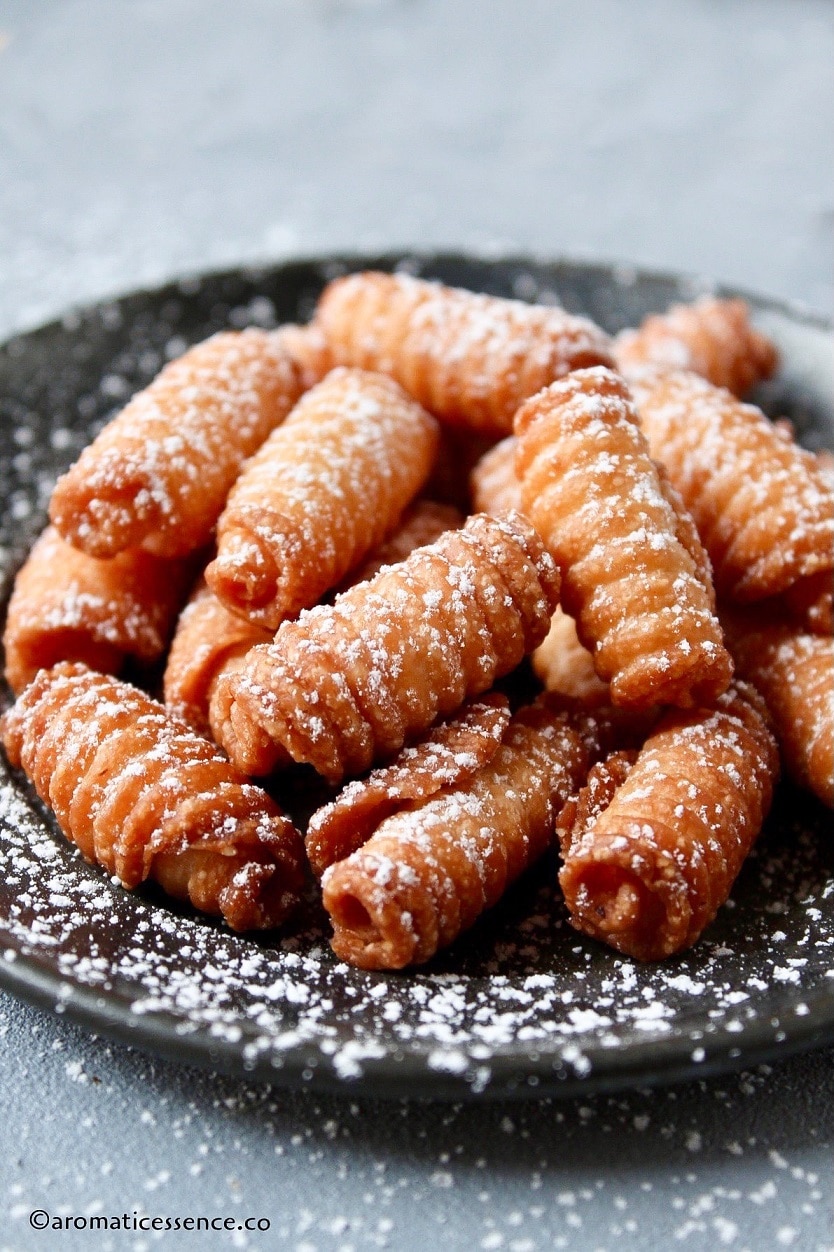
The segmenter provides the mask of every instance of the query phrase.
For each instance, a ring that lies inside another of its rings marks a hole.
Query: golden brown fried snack
[[[62,660],[82,661],[103,672],[117,673],[128,655],[142,662],[152,662],[162,655],[194,572],[191,560],[168,560],[134,548],[106,562],[90,557],[67,544],[53,527],[48,527],[36,542],[16,578],[9,606],[3,638],[6,680],[17,695],[41,668],[47,668]]]
[[[367,778],[348,783],[335,799],[315,812],[309,822],[305,839],[308,858],[315,873],[320,877],[328,866],[347,857],[365,843],[379,823],[395,811],[423,802],[443,788],[459,788],[494,756],[511,719],[507,697],[494,693],[469,702],[450,718],[440,722],[415,744],[403,748],[391,762],[372,771]]]
[[[425,801],[385,816],[367,842],[350,856],[327,869],[322,879],[323,901],[335,925],[332,946],[337,956],[364,969],[395,969],[424,962],[471,925],[484,910],[495,904],[509,884],[552,845],[555,819],[563,803],[585,776],[590,760],[583,735],[564,717],[535,704],[516,713],[491,761],[457,786],[444,788]]]
[[[403,511],[427,478],[437,449],[437,423],[387,377],[358,370],[334,369],[320,385],[305,393],[285,423],[275,431],[246,466],[231,491],[217,527],[217,555],[206,571],[206,581],[226,607],[274,630],[282,620],[311,605],[370,552],[396,525]]]
[[[181,615],[172,641],[163,681],[164,699],[168,711],[185,722],[200,734],[209,735],[209,705],[219,674],[232,666],[255,644],[270,642],[271,632],[227,610],[201,579]]]
[[[717,707],[667,712],[638,753],[618,753],[592,769],[585,787],[564,808],[557,824],[564,862],[559,878],[574,927],[641,961],[660,959],[692,946],[725,901],[768,811],[778,772],[778,752],[766,720],[765,704],[754,688],[739,682],[718,699]]]
[[[495,435],[511,431],[513,414],[522,400],[573,369],[611,361],[608,337],[591,322],[556,309],[451,288],[399,274],[364,272],[331,281],[321,296],[315,317],[339,363],[388,373],[431,412],[451,424]]]
[[[556,693],[589,709],[597,708],[610,703],[609,685],[599,678],[594,667],[592,653],[579,642],[574,619],[558,608],[553,616],[548,635],[531,656],[533,669],[547,691]]]
[[[686,707],[714,699],[729,684],[732,668],[713,609],[714,599],[704,564],[693,556],[697,539],[692,524],[678,515],[638,427],[626,384],[613,371],[598,368],[577,372],[547,388],[522,406],[516,417],[517,459],[523,507],[554,557],[562,575],[562,608],[576,620],[579,639],[592,653],[598,676],[609,684],[613,704],[640,709],[664,702]]]
[[[215,728],[232,761],[249,774],[269,773],[284,748],[295,761],[308,762],[331,783],[364,771],[376,760],[389,757],[465,700],[490,688],[542,640],[558,598],[558,577],[554,564],[529,524],[517,513],[502,518],[474,515],[462,530],[445,532],[433,545],[415,550],[404,562],[382,569],[373,579],[348,590],[331,605],[321,605],[302,613],[297,621],[282,623],[272,644],[251,649],[237,674],[221,677],[216,690],[217,719]]]
[[[275,333],[275,338],[295,362],[304,392],[321,382],[334,365],[332,355],[320,327],[313,325],[284,324]]]
[[[753,684],[763,695],[772,719],[787,773],[796,783],[810,790],[829,806],[834,808],[834,642],[831,638],[803,632],[791,623],[748,610],[722,613],[722,619],[739,674]]]
[[[65,663],[41,672],[0,723],[4,746],[12,764],[23,768],[42,800],[52,807],[60,827],[90,861],[97,862],[130,889],[151,878],[171,895],[188,900],[198,909],[222,916],[234,930],[271,927],[282,921],[297,901],[303,878],[303,845],[299,833],[265,793],[242,777],[206,740],[194,734],[140,690],[74,663]]]
[[[66,540],[94,557],[109,558],[128,548],[140,547],[164,557],[182,556],[207,544],[228,492],[243,463],[290,411],[302,389],[293,361],[272,334],[252,329],[222,333],[202,342],[171,363],[110,422],[57,484],[50,505],[50,518]]]
[[[469,478],[474,510],[494,513],[514,508],[522,512],[522,494],[521,483],[516,472],[516,462],[518,454],[518,441],[516,436],[508,436],[482,457],[473,469]],[[674,511],[677,538],[690,555],[714,605],[711,563],[700,539],[694,522],[684,505],[681,496],[672,485],[662,465],[656,463],[655,467],[663,494]]]
[[[473,510],[480,512],[498,513],[511,509],[521,510],[521,487],[516,471],[517,440],[511,434],[498,443],[481,457],[473,468],[470,475],[470,491]]]
[[[801,578],[831,570],[834,563],[834,496],[816,459],[784,437],[758,408],[743,403],[695,375],[683,372],[647,375],[636,389],[641,425],[652,455],[663,464],[694,519],[713,565],[718,594],[742,602],[766,598],[783,592]]]
[[[770,377],[778,367],[778,353],[772,342],[749,323],[749,308],[744,300],[703,297],[691,304],[674,304],[664,314],[648,316],[639,328],[622,331],[614,340],[614,353],[618,368],[626,375],[646,365],[660,368],[689,370],[741,396],[759,382]]]

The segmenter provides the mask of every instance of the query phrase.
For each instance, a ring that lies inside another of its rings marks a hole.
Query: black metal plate
[[[830,814],[810,798],[783,786],[760,843],[738,880],[730,902],[693,951],[659,966],[641,966],[574,934],[554,887],[555,863],[536,867],[467,935],[417,973],[369,975],[335,960],[314,901],[290,935],[241,938],[146,891],[129,896],[69,847],[20,777],[0,765],[0,980],[16,994],[81,1019],[92,1027],[179,1059],[270,1079],[372,1094],[451,1098],[473,1095],[567,1094],[700,1076],[834,1041],[834,849]],[[615,330],[706,288],[693,280],[598,265],[442,255],[328,258],[193,278],[78,311],[0,348],[0,572],[3,596],[43,521],[52,483],[106,419],[172,355],[221,327],[305,319],[326,279],[348,269],[397,267],[477,290],[561,303]],[[771,412],[790,415],[809,447],[832,443],[834,403],[829,329],[817,318],[750,296],[758,321],[785,351],[786,367],[762,399]]]

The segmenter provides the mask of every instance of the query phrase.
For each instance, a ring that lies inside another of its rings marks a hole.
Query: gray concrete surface
[[[831,311],[832,6],[818,0],[244,0],[0,0],[0,333],[35,324],[75,303],[190,271],[251,260],[348,248],[459,246],[486,252],[523,249],[689,270]],[[93,1038],[67,1022],[1,997],[0,1249],[293,1248],[298,1252],[426,1246],[536,1252],[540,1249],[830,1249],[834,1244],[834,1052],[824,1051],[750,1074],[668,1089],[567,1102],[444,1109],[289,1093],[193,1072]],[[27,1217],[36,1207],[58,1216],[132,1213],[266,1218],[270,1232],[94,1234],[32,1230]]]

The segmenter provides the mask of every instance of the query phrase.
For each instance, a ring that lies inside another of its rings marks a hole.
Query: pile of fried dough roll
[[[573,926],[641,961],[666,957],[693,945],[723,904],[767,814],[780,770],[834,807],[834,658],[831,639],[834,496],[828,459],[800,448],[787,421],[772,421],[740,396],[777,369],[774,346],[751,325],[743,301],[706,299],[656,315],[612,340],[592,322],[556,309],[457,290],[404,275],[357,272],[328,284],[310,325],[223,333],[188,350],[111,421],[55,486],[46,530],[17,577],[5,626],[6,679],[19,698],[2,720],[3,745],[82,853],[132,889],[148,879],[240,930],[279,926],[318,879],[337,957],[369,970],[424,963],[471,925],[548,849],[561,851],[559,879]],[[332,789],[302,834],[274,800],[304,765]],[[530,657],[540,692],[523,703],[511,676]]]

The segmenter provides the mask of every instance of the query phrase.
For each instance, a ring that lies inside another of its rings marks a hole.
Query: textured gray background
[[[74,303],[205,267],[343,248],[460,246],[485,252],[523,249],[689,270],[831,311],[833,8],[820,0],[265,0],[0,0],[0,333],[35,324]],[[0,1089],[0,1250],[105,1248],[101,1236],[32,1233],[28,1212],[266,1216],[271,1234],[113,1236],[112,1248],[411,1249],[433,1238],[449,1249],[753,1249],[834,1247],[834,1052],[826,1051],[749,1074],[658,1091],[556,1103],[447,1109],[285,1093],[187,1071],[94,1038],[67,1023],[1,997],[2,1070]]]

